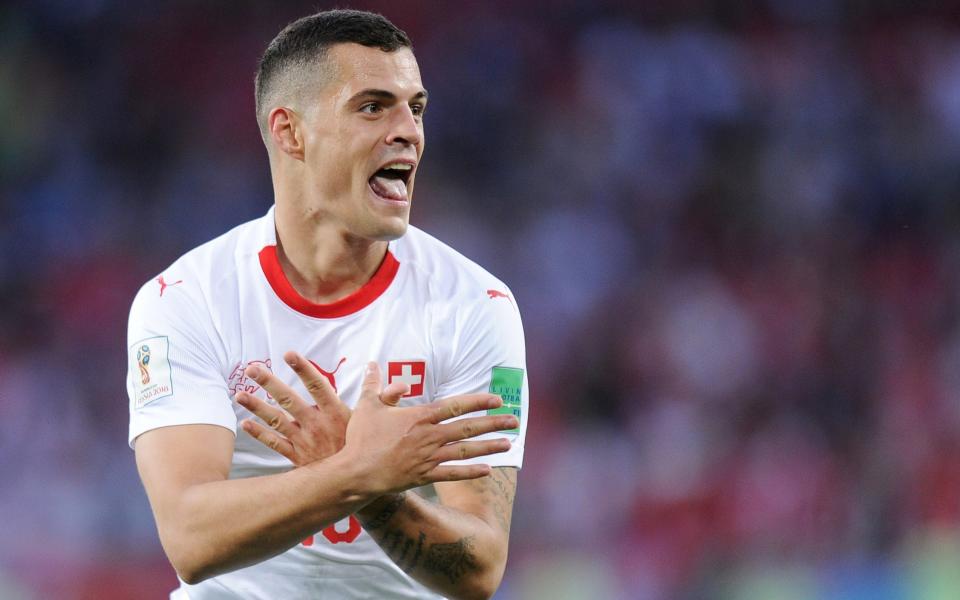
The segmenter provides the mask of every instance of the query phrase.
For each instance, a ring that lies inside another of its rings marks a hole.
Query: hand
[[[453,397],[420,406],[396,407],[396,403],[407,390],[405,385],[399,395],[389,388],[380,394],[381,376],[377,363],[369,363],[359,400],[347,425],[345,443],[341,453],[364,470],[370,491],[378,495],[400,491],[434,482],[481,478],[491,473],[489,465],[440,466],[447,461],[472,458],[508,451],[511,445],[507,439],[463,441],[474,436],[519,426],[516,417],[509,415],[468,417],[448,424],[443,421],[471,412],[499,407],[502,403],[501,397],[490,394],[472,394]]]
[[[236,401],[261,419],[267,426],[249,418],[241,422],[241,428],[258,441],[284,456],[297,466],[324,459],[340,450],[344,444],[346,427],[351,411],[339,398],[329,381],[304,357],[294,352],[286,352],[284,360],[300,378],[316,404],[309,405],[291,388],[269,371],[255,365],[247,367],[245,374],[254,380],[272,396],[283,410],[277,408],[246,392],[237,392]],[[399,396],[406,392],[399,383],[384,389],[385,398],[392,398],[399,390]]]

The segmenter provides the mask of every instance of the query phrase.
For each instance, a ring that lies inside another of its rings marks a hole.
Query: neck
[[[318,222],[316,215],[300,213],[288,204],[278,202],[275,211],[278,259],[285,275],[296,291],[307,300],[319,304],[334,302],[355,292],[370,280],[381,264],[387,251],[387,242],[357,238],[330,223]]]

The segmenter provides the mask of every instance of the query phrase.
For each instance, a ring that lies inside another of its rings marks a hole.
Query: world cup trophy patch
[[[139,409],[158,399],[172,395],[172,372],[169,360],[169,340],[167,336],[157,336],[138,341],[129,348],[130,376],[132,381],[134,407]]]
[[[137,352],[137,362],[141,377],[141,383],[145,385],[149,383],[150,379],[149,369],[150,355],[151,353],[149,345],[144,344],[140,346]]]

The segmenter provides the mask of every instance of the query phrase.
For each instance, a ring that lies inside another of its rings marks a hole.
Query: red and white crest
[[[256,394],[261,388],[253,379],[246,377],[244,372],[246,368],[252,365],[256,365],[272,373],[272,362],[270,358],[260,360],[250,360],[245,364],[241,362],[235,365],[228,379],[228,390],[231,396],[234,396],[237,392],[242,391],[252,394]],[[268,400],[272,400],[272,396],[265,390],[264,391]]]
[[[410,391],[402,397],[406,398],[423,395],[424,391],[425,371],[425,361],[390,361],[388,364],[388,384],[395,382],[405,383],[410,386]]]

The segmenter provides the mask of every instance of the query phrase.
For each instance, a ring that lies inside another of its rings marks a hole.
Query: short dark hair
[[[354,43],[390,52],[406,47],[413,49],[408,35],[380,14],[357,10],[337,9],[322,12],[301,18],[289,24],[271,41],[259,62],[255,79],[255,95],[257,119],[265,136],[266,102],[279,75],[293,67],[304,66],[322,59],[329,47],[339,43]]]

